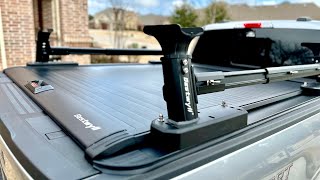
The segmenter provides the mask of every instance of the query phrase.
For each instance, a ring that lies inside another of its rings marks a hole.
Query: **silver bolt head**
[[[183,71],[186,75],[188,72],[188,68],[183,68]]]
[[[159,116],[158,121],[160,122],[164,122],[164,118],[163,114],[160,113]]]
[[[182,62],[182,63],[184,66],[188,65],[188,60],[186,59],[185,58]]]

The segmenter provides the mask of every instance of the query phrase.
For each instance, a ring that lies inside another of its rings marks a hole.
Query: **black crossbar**
[[[36,62],[49,62],[49,56],[52,55],[69,55],[73,54],[82,55],[90,54],[95,55],[163,55],[163,54],[162,50],[137,49],[119,49],[99,48],[95,48],[73,47],[51,47],[49,39],[52,30],[48,30],[46,31],[39,31],[38,34],[37,45],[36,58]]]
[[[226,89],[257,84],[269,83],[274,82],[294,79],[298,78],[319,75],[320,73],[320,64],[311,64],[307,65],[286,66],[282,67],[272,67],[263,69],[253,70],[240,71],[228,72],[215,72],[199,73],[195,74],[197,82],[197,95],[215,92],[222,91]]]
[[[107,49],[99,48],[88,48],[60,47],[52,47],[51,50],[50,54],[53,55],[65,55],[76,54],[80,55],[85,54],[89,54],[100,55],[98,54],[105,55],[163,55],[162,51],[160,50],[137,49],[111,49],[105,48]]]

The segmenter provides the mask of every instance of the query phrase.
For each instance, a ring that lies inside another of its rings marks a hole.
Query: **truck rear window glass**
[[[289,65],[310,64],[318,62],[320,60],[319,56],[320,46],[320,30],[286,29],[230,29],[228,30],[218,30],[206,31],[200,38],[193,53],[193,62],[206,64],[223,65],[247,65],[259,68],[261,67],[280,66]]]

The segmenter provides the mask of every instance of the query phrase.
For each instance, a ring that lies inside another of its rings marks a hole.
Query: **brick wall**
[[[42,11],[43,27],[45,29],[52,29],[53,27],[53,20],[52,13],[53,9],[52,4],[52,0],[42,0]]]
[[[32,7],[33,1],[31,0],[1,0],[0,3],[1,12],[2,12],[3,29],[7,61],[8,67],[20,65],[24,65],[28,62],[33,61],[35,57],[35,39],[34,22],[33,11]]]
[[[71,1],[61,0],[60,3],[61,21],[61,31],[63,32],[62,37],[63,42],[63,46],[86,47],[92,46],[92,40],[89,36],[88,23],[87,4],[87,0],[75,0]],[[75,61],[75,60],[81,64],[90,64],[90,56],[86,55],[84,56],[64,56],[62,60],[71,60]]]
[[[39,16],[38,12],[39,12],[38,6],[38,2],[37,0],[33,0],[33,8],[34,22],[34,26],[36,33],[38,29],[36,28],[40,27],[39,20]]]

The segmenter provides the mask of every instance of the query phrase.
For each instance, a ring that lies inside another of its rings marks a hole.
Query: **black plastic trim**
[[[264,119],[238,131],[190,149],[184,151],[180,151],[172,154],[157,164],[149,167],[149,170],[154,170],[143,174],[135,175],[133,179],[167,179],[172,178],[186,172],[217,159],[223,156],[256,142],[306,119],[320,112],[320,98],[317,97],[307,102],[300,104],[293,108],[285,110],[271,117]]]

